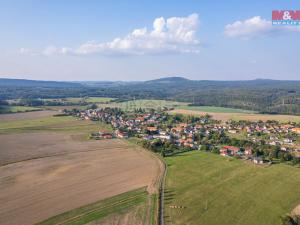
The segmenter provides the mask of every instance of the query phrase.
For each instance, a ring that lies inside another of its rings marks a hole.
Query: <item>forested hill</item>
[[[23,79],[16,79],[0,78],[0,87],[49,87],[56,88],[71,87],[82,87],[82,84],[78,83],[71,82],[67,82],[49,81],[29,80]]]
[[[118,98],[123,100],[135,98],[145,98],[166,99],[189,102],[195,105],[204,105],[229,107],[246,109],[269,113],[300,114],[300,81],[289,81],[269,80],[261,79],[245,81],[229,81],[191,80],[180,77],[168,77],[159,79],[141,82],[90,82],[92,81],[75,83],[67,82],[39,81],[18,80],[0,79],[0,99],[25,98],[47,98],[97,96]]]
[[[177,100],[190,102],[195,105],[201,105],[218,106],[238,108],[253,110],[266,113],[300,114],[300,81],[287,81],[260,79],[247,81],[216,81],[206,80],[196,81],[178,77],[172,77],[170,78],[164,78],[145,82],[128,86],[121,86],[117,88],[118,93],[125,93],[131,96],[133,95],[138,98],[148,97]],[[116,87],[111,89],[116,91]]]

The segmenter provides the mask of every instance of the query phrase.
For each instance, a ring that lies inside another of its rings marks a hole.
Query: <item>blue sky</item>
[[[62,0],[26,1],[2,0],[0,4],[0,77],[48,80],[146,80],[169,76],[182,76],[192,79],[203,80],[240,80],[262,78],[299,80],[300,76],[299,56],[300,48],[300,27],[275,27],[271,25],[271,13],[273,9],[283,10],[287,9],[300,10],[300,0],[286,0],[278,1],[274,0],[230,1],[204,1],[196,0],[174,1],[111,1],[80,1]]]

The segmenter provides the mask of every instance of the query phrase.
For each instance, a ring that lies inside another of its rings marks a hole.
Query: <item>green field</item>
[[[65,132],[80,133],[84,133],[88,136],[90,132],[94,132],[100,129],[110,130],[112,129],[109,125],[98,122],[86,121],[70,116],[50,116],[45,118],[33,119],[27,119],[11,121],[0,121],[0,134],[11,133],[35,132],[50,132],[48,131],[56,132]]]
[[[34,107],[20,106],[1,106],[0,109],[0,114],[9,113],[28,112],[31,111],[37,111],[42,109]]]
[[[37,224],[39,225],[50,225],[54,224],[73,225],[82,225],[96,220],[100,222],[104,218],[112,214],[116,214],[121,215],[126,213],[131,210],[138,211],[134,213],[138,218],[135,219],[139,221],[146,225],[147,216],[148,200],[148,195],[145,188],[139,189],[122,194],[88,205],[70,211],[53,217]]]
[[[149,100],[143,99],[145,100],[133,100],[122,102],[113,102],[106,104],[98,104],[100,108],[101,107],[118,107],[126,111],[130,111],[136,109],[142,108],[143,109],[151,109],[151,108],[155,109],[159,109],[165,107],[171,108],[172,107],[176,108],[174,107],[184,106],[188,104],[188,103],[172,101],[164,100]]]
[[[82,97],[84,98],[76,97],[73,98],[71,97],[67,98],[62,98],[54,99],[56,98],[48,99],[44,99],[42,100],[49,101],[61,101],[69,103],[74,103],[74,104],[82,102],[95,103],[106,103],[112,101],[110,100],[114,100],[114,98],[102,97]]]
[[[115,99],[113,98],[97,97],[89,97],[85,99],[87,101],[85,102],[92,103],[106,103],[111,101]]]
[[[175,108],[181,109],[192,110],[205,112],[212,113],[256,113],[256,112],[248,110],[239,109],[231,108],[220,107],[210,106],[189,106],[185,105],[187,106],[180,106]]]
[[[166,181],[165,204],[165,224],[234,225],[277,225],[281,224],[280,217],[290,212],[296,205],[300,204],[300,169],[294,167],[282,164],[273,165],[269,167],[259,167],[245,161],[225,158],[211,153],[207,153],[196,151],[166,158],[168,166],[168,172]],[[185,208],[172,208],[169,206],[181,206]]]

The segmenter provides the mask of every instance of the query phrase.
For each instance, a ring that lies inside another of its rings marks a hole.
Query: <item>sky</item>
[[[172,76],[180,76],[195,80],[244,80],[259,79],[300,80],[300,65],[299,61],[300,43],[300,26],[274,26],[271,22],[272,10],[300,10],[300,0],[253,0],[249,1],[183,0],[145,1],[131,0],[84,0],[19,0],[1,0],[0,5],[0,78],[16,78],[42,80],[88,81],[148,80]]]

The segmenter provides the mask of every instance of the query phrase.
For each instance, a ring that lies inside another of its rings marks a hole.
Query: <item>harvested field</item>
[[[38,119],[51,116],[56,114],[59,113],[55,111],[51,111],[47,110],[48,111],[43,111],[25,112],[21,113],[5,114],[0,114],[0,121],[12,121],[21,120],[34,119]]]
[[[108,125],[103,123],[86,120],[82,120],[71,116],[49,116],[41,118],[26,119],[10,121],[0,121],[0,134],[6,134],[29,133],[54,132],[63,132],[68,134],[73,133],[79,133],[84,134],[87,136],[92,132],[98,131],[99,129],[106,130],[111,130],[111,127]]]
[[[51,225],[55,224],[72,225],[91,225],[106,224],[112,225],[116,224],[129,225],[149,225],[149,196],[145,188],[140,188],[135,190],[131,191],[102,200],[96,202],[67,212],[53,217],[41,222],[35,225]]]
[[[81,135],[77,135],[75,134],[71,135],[63,133],[51,133],[47,132],[45,133],[34,133],[12,134],[8,134],[0,135],[1,150],[0,153],[0,166],[17,162],[33,159],[43,158],[58,155],[56,156],[63,155],[70,153],[92,151],[105,148],[110,150],[110,142],[105,141],[99,142],[95,141],[81,140]]]
[[[150,153],[121,140],[83,141],[74,136],[64,133],[26,133],[22,134],[10,134],[0,135],[1,148],[0,187],[0,224],[11,225],[32,224],[64,212],[122,193],[142,187],[148,186],[148,190],[153,191],[153,186],[160,171],[160,162]]]
[[[211,115],[214,119],[223,121],[234,120],[244,120],[255,121],[260,120],[264,121],[269,120],[277,120],[281,122],[290,122],[288,121],[295,122],[300,122],[300,116],[288,115],[270,115],[266,114],[246,113],[234,113],[214,112],[208,112],[196,110],[178,109],[176,109],[168,112],[172,113],[176,113],[190,115],[203,115],[207,114]]]

